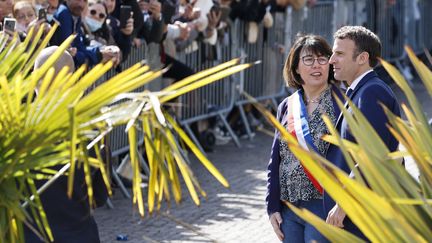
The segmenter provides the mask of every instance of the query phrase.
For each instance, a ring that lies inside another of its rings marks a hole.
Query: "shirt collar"
[[[371,70],[368,70],[356,78],[353,82],[348,88],[349,89],[355,90],[356,87],[361,80],[369,73],[373,71],[373,69],[369,69]]]

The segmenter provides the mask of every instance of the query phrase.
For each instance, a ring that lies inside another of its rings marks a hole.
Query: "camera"
[[[8,30],[14,32],[16,27],[16,19],[12,18],[9,18],[5,17],[4,20],[3,24],[3,28],[4,30]]]
[[[41,8],[40,10],[39,8],[38,15],[38,20],[43,20],[41,19],[47,20],[47,12],[45,8]]]

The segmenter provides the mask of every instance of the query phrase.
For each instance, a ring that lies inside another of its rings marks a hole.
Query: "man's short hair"
[[[58,59],[54,64],[53,66],[55,70],[55,75],[57,75],[64,66],[68,66],[69,68],[69,72],[73,72],[75,71],[75,67],[73,59],[69,52],[65,51],[64,52]],[[42,50],[35,60],[34,68],[37,69],[41,67],[48,59],[49,57],[55,53],[58,48],[58,46],[51,46]]]
[[[369,65],[374,68],[378,63],[378,58],[381,57],[381,42],[378,36],[374,33],[368,29],[362,26],[344,26],[335,32],[334,39],[349,39],[355,42],[356,49],[354,53],[353,59],[357,57],[361,53],[366,51],[369,55]]]

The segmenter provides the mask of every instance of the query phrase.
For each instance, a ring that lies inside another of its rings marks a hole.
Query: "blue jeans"
[[[295,243],[306,242],[308,243],[313,241],[321,243],[322,242],[329,242],[323,235],[310,224],[306,222],[295,214],[295,213],[286,206],[284,206],[282,210],[282,219],[283,221],[280,227],[284,235],[283,243]],[[310,211],[324,220],[326,217],[324,214],[323,203],[322,199],[315,199],[317,200],[305,201],[298,201],[292,204],[299,208],[304,208]]]

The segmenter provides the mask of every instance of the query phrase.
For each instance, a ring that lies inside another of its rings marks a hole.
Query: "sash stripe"
[[[302,93],[300,89],[288,97],[287,131],[291,134],[296,138],[299,143],[301,147],[310,152],[311,147],[314,151],[318,152],[318,150],[314,144],[309,130],[308,119],[308,114],[304,103],[302,97]],[[300,159],[299,160],[306,174],[313,185],[322,195],[323,189],[319,183],[312,175],[303,165]]]

